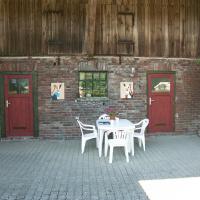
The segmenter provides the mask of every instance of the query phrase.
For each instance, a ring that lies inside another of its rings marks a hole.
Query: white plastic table
[[[130,131],[130,132],[134,130],[134,124],[130,121],[126,119],[123,119],[113,120],[113,122],[109,121],[111,120],[105,120],[99,119],[96,121],[97,131],[98,129],[99,145],[99,157],[103,156],[102,155],[102,151],[103,141],[105,131],[110,131],[121,130]],[[108,123],[111,122],[110,124]]]

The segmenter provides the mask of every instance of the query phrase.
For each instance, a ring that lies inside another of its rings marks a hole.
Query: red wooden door
[[[150,121],[149,125],[149,129],[148,127],[150,133],[159,132],[167,132],[174,131],[174,75],[172,74],[149,74],[148,77],[148,116]]]
[[[6,126],[6,135],[7,137],[12,136],[33,136],[33,110],[32,89],[32,76],[30,75],[7,75],[4,77],[5,83],[5,104]]]

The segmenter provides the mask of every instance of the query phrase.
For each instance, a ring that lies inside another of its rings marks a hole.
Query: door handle
[[[154,100],[150,97],[149,100],[149,105],[153,104],[151,103],[155,101],[156,100]]]
[[[8,108],[11,103],[7,100],[6,101],[6,108]]]

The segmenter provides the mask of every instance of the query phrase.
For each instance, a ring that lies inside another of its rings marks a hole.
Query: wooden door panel
[[[5,110],[6,118],[6,136],[33,136],[33,110],[32,89],[32,79],[31,75],[9,75],[5,76],[5,98],[6,106]]]
[[[150,128],[153,132],[162,131],[170,131],[171,127],[171,117],[170,117],[172,114],[170,98],[169,96],[158,96],[153,98],[154,102],[153,100],[151,107],[152,105],[151,112],[151,119]],[[156,109],[158,108],[163,108],[161,109]],[[169,106],[166,106],[167,105]]]
[[[149,126],[149,132],[169,132],[174,130],[174,114],[173,110],[174,106],[174,79],[173,74],[149,74],[148,77],[148,97],[149,101],[148,110],[148,116],[150,121]]]
[[[32,120],[30,115],[26,115],[23,113],[31,113],[31,104],[29,103],[29,99],[25,98],[19,98],[15,97],[17,98],[9,98],[10,105],[9,106],[8,111],[8,115],[10,116],[12,115],[11,119],[10,117],[9,127],[10,131],[16,133],[20,134],[20,133],[25,131],[25,130],[29,132],[31,127],[28,125],[31,124],[31,120]],[[16,111],[17,109],[17,113]]]

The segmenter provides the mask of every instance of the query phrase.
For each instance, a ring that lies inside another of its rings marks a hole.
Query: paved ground
[[[99,159],[97,150],[93,141],[89,141],[86,145],[86,149],[83,155],[80,152],[80,140],[36,140],[14,141],[0,141],[0,200],[20,200],[24,199],[29,200],[62,200],[66,199],[71,200],[147,200],[148,198],[140,185],[138,181],[142,180],[163,179],[170,178],[193,177],[200,176],[200,137],[195,135],[189,136],[157,136],[146,138],[146,153],[135,144],[135,156],[130,158],[130,163],[126,163],[123,149],[114,149],[114,156],[112,165],[108,163],[108,158],[103,157]]]

